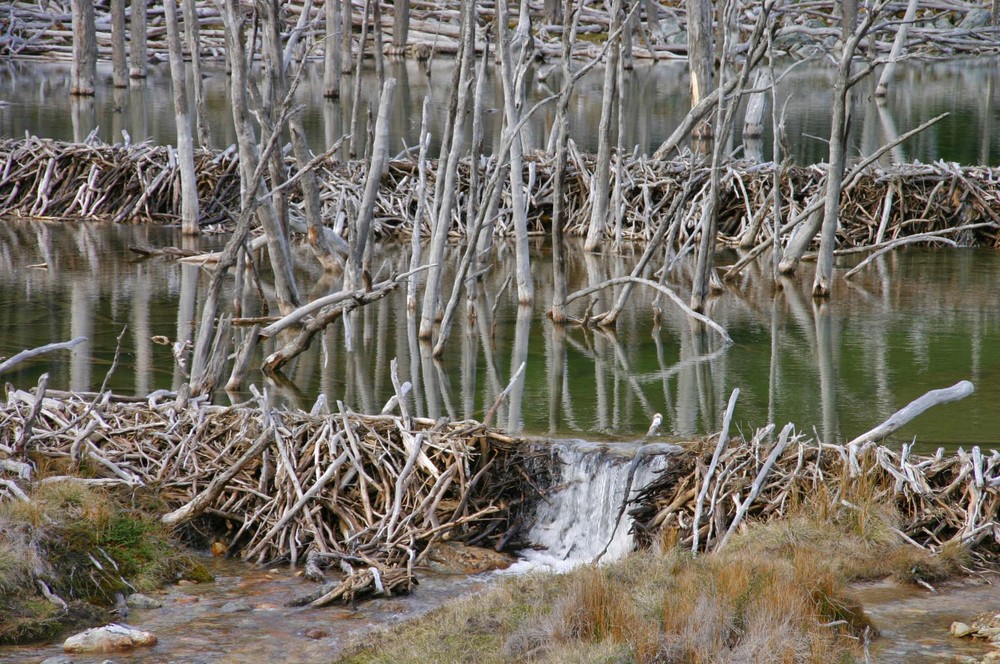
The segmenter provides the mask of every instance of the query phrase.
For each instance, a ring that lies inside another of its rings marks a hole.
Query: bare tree
[[[621,55],[621,35],[619,31],[621,24],[622,0],[615,0],[612,9],[610,32],[617,35],[612,42],[608,53],[603,85],[601,115],[598,130],[598,152],[594,175],[592,211],[584,248],[588,251],[593,251],[599,246],[604,235],[607,223],[610,195],[611,125],[614,103],[617,98],[616,89],[618,69]]]
[[[128,65],[126,44],[125,11],[125,0],[111,0],[110,7],[113,74],[113,85],[118,88],[127,87],[128,83]]]
[[[181,183],[182,232],[187,235],[198,235],[198,197],[193,155],[193,143],[187,97],[185,67],[182,54],[176,4],[171,0],[167,0],[164,4],[167,32],[170,68],[172,83],[177,136],[178,154]]]
[[[714,90],[713,71],[714,67],[713,56],[712,0],[686,0],[688,19],[688,55],[691,85],[692,108],[697,106]],[[711,123],[705,122],[695,129],[695,136],[711,136]]]
[[[130,33],[130,67],[129,74],[131,78],[146,78],[147,74],[147,0],[131,0]]]
[[[393,0],[394,11],[393,20],[393,31],[390,54],[401,55],[405,53],[407,44],[410,20],[410,0]]]
[[[864,20],[846,42],[839,66],[833,94],[833,112],[829,148],[829,166],[824,203],[819,252],[813,287],[813,297],[830,297],[832,287],[833,256],[839,219],[840,202],[846,153],[847,126],[851,103],[851,87],[860,79],[851,75],[852,60],[859,43],[866,36],[888,0],[882,0],[870,9]]]
[[[918,0],[909,0],[903,20],[899,27],[890,52],[889,58],[880,76],[875,95],[882,98],[886,95],[898,61],[906,44],[908,29],[911,22],[915,19]]]
[[[184,16],[185,34],[191,61],[197,132],[200,145],[205,148],[210,148],[212,144],[211,135],[204,93],[201,65],[200,30],[196,4],[196,0],[182,0]]]
[[[324,97],[331,99],[336,99],[340,97],[342,72],[341,67],[341,37],[343,30],[341,15],[342,9],[342,0],[325,0],[325,18],[326,36],[324,44]]]
[[[90,0],[72,0],[71,7],[73,34],[73,59],[71,65],[71,78],[70,95],[90,96],[95,93],[97,49],[94,2]]]

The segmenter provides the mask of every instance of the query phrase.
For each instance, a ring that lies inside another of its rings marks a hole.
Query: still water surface
[[[883,161],[946,160],[968,165],[1000,163],[1000,112],[995,101],[1000,75],[997,59],[973,58],[942,63],[908,62],[900,64],[896,83],[884,105],[874,101],[874,78],[857,85],[849,137],[850,156],[868,155],[892,138],[943,112],[952,115],[891,152]],[[134,81],[129,89],[114,89],[109,66],[101,65],[95,98],[69,98],[69,63],[8,62],[0,64],[0,137],[19,137],[27,133],[64,140],[82,140],[93,131],[106,142],[121,142],[123,130],[135,141],[150,139],[159,144],[176,144],[170,77],[166,64],[151,66],[148,81]],[[691,106],[686,62],[639,63],[625,78],[625,149],[651,154],[674,129]],[[826,161],[834,71],[825,61],[795,63],[778,86],[779,109],[784,109],[786,130],[792,156],[802,165]],[[422,103],[426,95],[432,99],[432,154],[436,154],[446,117],[453,60],[437,58],[428,71],[411,61],[387,63],[387,75],[397,78],[390,147],[394,151],[418,144]],[[322,67],[308,66],[297,96],[312,149],[320,153],[349,131],[351,104],[323,99]],[[573,136],[582,150],[595,152],[601,107],[603,69],[597,68],[580,81],[569,109]],[[214,147],[226,147],[236,142],[228,102],[228,79],[219,65],[207,65],[204,83]],[[500,98],[498,82],[491,74],[484,120],[487,151],[498,145],[502,113],[496,112]],[[525,128],[526,149],[543,148],[547,142],[555,111],[550,103]],[[531,104],[559,91],[559,71],[544,75],[548,65],[533,73],[527,85]],[[379,88],[371,71],[363,79],[359,135],[365,136],[365,106]],[[767,132],[762,140],[745,148],[770,160],[771,138]],[[344,89],[349,96],[355,87],[347,76]]]
[[[256,372],[249,379],[281,403],[309,409],[320,393],[357,411],[377,413],[393,393],[389,363],[397,358],[401,379],[414,382],[410,407],[423,416],[480,419],[523,361],[527,368],[495,422],[513,431],[588,439],[628,439],[643,435],[655,413],[663,414],[663,433],[685,437],[718,430],[730,391],[741,389],[735,420],[743,429],[789,421],[828,440],[846,440],[874,426],[923,392],[969,378],[977,392],[964,401],[932,409],[899,433],[927,445],[1000,444],[995,405],[1000,402],[1000,255],[991,250],[900,250],[864,270],[848,283],[839,283],[830,304],[815,305],[808,293],[808,273],[775,294],[761,274],[751,272],[712,304],[711,316],[727,328],[736,344],[726,347],[714,333],[697,330],[670,302],[660,302],[662,325],[654,326],[655,294],[636,289],[615,334],[577,328],[555,329],[545,316],[552,287],[547,247],[539,243],[532,263],[538,298],[533,307],[518,307],[513,287],[498,293],[513,268],[512,250],[500,245],[475,301],[474,321],[460,314],[440,363],[418,344],[408,324],[401,290],[357,313],[348,333],[342,324],[332,326],[286,369],[287,380],[276,383]],[[8,220],[0,226],[0,356],[82,335],[90,340],[79,348],[23,364],[1,378],[23,389],[33,386],[42,372],[51,373],[50,387],[89,390],[99,387],[114,356],[116,339],[125,327],[120,365],[108,384],[117,393],[143,395],[155,389],[176,389],[186,378],[163,339],[189,341],[209,273],[165,258],[144,258],[128,251],[128,245],[181,246],[182,238],[171,228]],[[629,272],[638,256],[627,249],[621,255],[595,256],[573,247],[568,262],[570,291]],[[406,271],[407,250],[381,245],[373,263],[384,274]],[[313,298],[339,289],[339,282],[316,272],[299,273],[300,290]],[[202,237],[200,248],[218,246],[220,238]],[[595,312],[608,307],[610,293],[600,296]],[[303,252],[301,266],[315,263]]]

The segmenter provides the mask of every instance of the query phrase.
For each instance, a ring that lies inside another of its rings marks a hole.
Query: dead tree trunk
[[[185,235],[195,235],[199,233],[198,220],[198,196],[193,154],[194,151],[187,97],[185,68],[182,51],[176,5],[172,0],[168,0],[164,4],[171,75],[177,136],[178,156],[181,184],[182,231]]]
[[[400,56],[404,54],[406,50],[410,20],[410,0],[394,0],[393,32],[390,53],[392,55]]]
[[[368,262],[366,254],[379,186],[388,163],[390,117],[396,80],[390,77],[385,83],[380,98],[373,149],[354,232],[351,237],[351,245],[350,268],[345,289],[356,289],[359,285],[370,283],[370,277],[363,276]]]
[[[73,36],[73,59],[71,65],[71,77],[70,94],[80,96],[93,96],[95,92],[97,49],[94,0],[72,0],[71,5]]]
[[[130,67],[129,74],[130,78],[144,79],[147,75],[147,0],[131,0],[130,33]]]
[[[711,93],[714,87],[713,80],[714,63],[713,58],[712,6],[711,0],[686,0],[688,15],[688,54],[691,85],[692,109]],[[694,129],[693,134],[697,137],[706,137],[711,135],[711,123],[706,121]]]
[[[909,25],[915,18],[918,0],[909,0],[903,20],[899,27],[890,52],[889,58],[880,76],[876,91],[876,97],[885,97],[896,67],[896,64],[901,55],[906,42]]]
[[[555,147],[555,166],[553,190],[552,242],[553,248],[553,294],[552,305],[549,315],[554,324],[561,325],[566,323],[565,303],[568,290],[565,262],[564,228],[567,216],[566,212],[565,189],[569,133],[569,118],[568,107],[575,81],[572,74],[571,61],[572,44],[575,40],[579,11],[574,12],[572,8],[572,0],[567,0],[565,11],[563,16],[562,53],[562,87],[557,104],[556,115],[553,131],[558,132]]]
[[[584,247],[586,251],[595,251],[600,244],[606,229],[610,195],[611,132],[611,123],[616,95],[617,71],[619,65],[621,36],[619,35],[609,49],[606,64],[602,96],[602,108],[598,131],[598,152],[593,182],[593,202],[590,221]],[[621,24],[622,0],[615,0],[612,10],[610,33],[614,34]]]
[[[211,133],[205,100],[201,66],[200,30],[196,4],[196,0],[183,0],[185,34],[191,61],[197,132],[199,143],[204,149],[212,147]]]
[[[456,185],[459,158],[461,153],[472,66],[475,57],[474,44],[476,21],[476,2],[465,2],[463,8],[459,61],[456,68],[455,88],[453,92],[455,111],[450,117],[451,129],[445,129],[445,138],[450,134],[453,138],[450,142],[450,150],[446,157],[442,147],[442,161],[445,161],[443,179],[439,162],[438,185],[435,192],[435,210],[427,273],[418,335],[421,340],[428,340],[432,337],[434,322],[437,316],[441,285],[442,265],[449,231],[451,226],[451,218],[457,196]]]
[[[231,88],[231,103],[240,157],[239,161],[242,185],[241,190],[247,191],[256,174],[260,156],[254,130],[249,119],[247,66],[242,34],[242,13],[237,0],[226,0],[226,35],[232,69]],[[276,296],[280,312],[287,314],[297,307],[299,299],[292,269],[291,256],[287,237],[278,219],[271,197],[266,197],[257,208],[256,215],[266,235],[269,256],[274,275]]]
[[[839,66],[834,88],[832,124],[829,145],[829,167],[818,258],[813,287],[813,297],[825,298],[830,296],[832,287],[833,257],[839,220],[840,202],[846,153],[846,137],[851,101],[851,86],[855,81],[851,80],[851,68],[853,56],[860,42],[868,32],[887,1],[883,0],[878,5],[871,7],[863,23],[857,28],[846,42]]]
[[[125,0],[111,0],[110,7],[113,74],[113,86],[120,88],[127,87],[129,78],[126,42]]]
[[[529,304],[534,297],[528,248],[527,223],[527,202],[524,191],[523,172],[523,147],[520,126],[522,108],[525,101],[525,93],[523,85],[523,74],[531,50],[525,46],[517,64],[512,62],[513,58],[508,16],[505,3],[500,2],[498,12],[500,32],[498,43],[500,49],[506,123],[506,131],[510,133],[510,178],[516,261],[516,280],[519,304]],[[522,0],[521,11],[527,12],[527,2]]]
[[[324,44],[324,97],[337,100],[340,96],[342,74],[341,67],[341,37],[343,30],[341,15],[342,9],[342,0],[325,0],[325,16],[326,38]]]
[[[342,10],[341,15],[342,23],[340,48],[341,50],[341,73],[346,74],[351,73],[352,39],[353,26],[352,5],[351,0],[342,0],[341,8]]]

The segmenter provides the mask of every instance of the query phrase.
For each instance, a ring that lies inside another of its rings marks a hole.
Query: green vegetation
[[[136,509],[125,507],[111,495],[78,482],[68,481],[37,485],[30,502],[8,501],[0,505],[0,644],[52,638],[67,624],[83,617],[83,622],[93,622],[94,615],[78,605],[77,600],[107,606],[114,603],[116,594],[148,591],[181,578],[212,580],[206,569],[173,542],[170,532],[155,519]],[[52,592],[70,604],[70,610],[65,612],[39,595],[38,579],[44,582]]]
[[[703,662],[726,661],[781,662],[863,662],[864,639],[875,632],[859,604],[851,599],[847,587],[849,581],[893,576],[904,581],[939,579],[959,572],[964,552],[949,549],[936,556],[905,542],[894,530],[899,517],[892,507],[864,502],[869,490],[861,479],[837,502],[817,496],[792,507],[790,517],[769,523],[753,523],[721,552],[695,557],[667,542],[657,551],[640,552],[601,567],[584,566],[564,575],[534,575],[506,579],[480,596],[463,599],[414,622],[371,635],[353,646],[345,660],[353,664],[432,661],[443,662]]]

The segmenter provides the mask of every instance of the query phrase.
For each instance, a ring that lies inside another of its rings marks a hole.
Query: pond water
[[[635,290],[615,333],[553,326],[546,317],[551,289],[550,253],[540,239],[532,263],[538,298],[533,307],[517,307],[514,287],[500,291],[512,269],[512,248],[499,244],[473,304],[477,315],[470,321],[462,305],[443,358],[436,362],[417,341],[407,320],[402,289],[356,313],[350,326],[333,325],[285,369],[286,380],[275,382],[255,372],[248,381],[264,388],[276,402],[309,409],[319,394],[361,412],[378,412],[393,393],[389,364],[396,358],[401,379],[412,381],[411,410],[423,416],[480,419],[523,361],[527,366],[494,423],[515,432],[589,439],[633,439],[645,433],[656,412],[663,415],[662,433],[684,438],[718,430],[730,391],[741,389],[735,421],[743,429],[790,421],[826,440],[845,440],[864,432],[925,391],[971,379],[977,393],[963,401],[930,410],[898,433],[929,447],[1000,443],[994,408],[1000,394],[1000,256],[990,249],[903,249],[879,260],[848,282],[838,282],[831,302],[817,306],[809,295],[810,268],[775,294],[756,266],[711,305],[710,315],[728,329],[736,344],[726,347],[716,333],[695,328],[671,302],[657,302],[651,290]],[[42,372],[50,372],[49,388],[92,390],[102,385],[123,328],[120,364],[108,383],[116,393],[144,395],[155,389],[176,389],[186,378],[165,342],[187,342],[208,281],[207,271],[162,257],[144,258],[129,251],[129,245],[181,246],[182,240],[174,228],[9,220],[0,226],[0,356],[83,335],[90,340],[74,350],[32,360],[1,376],[22,389],[34,386]],[[567,263],[571,290],[629,272],[639,254],[629,248],[615,255],[588,254],[573,246]],[[408,249],[381,244],[372,265],[383,275],[406,270]],[[314,298],[339,289],[339,281],[317,271],[299,273],[300,291]],[[219,246],[220,237],[204,236],[196,241],[203,250]],[[611,293],[600,294],[595,312],[607,308]],[[218,402],[246,398],[247,392],[216,397]],[[686,284],[691,265],[681,265],[679,275]],[[298,263],[315,265],[305,248]],[[654,321],[654,305],[664,312],[658,328]],[[580,300],[572,313],[581,315],[587,303]]]
[[[937,63],[905,62],[900,65],[895,86],[884,103],[875,103],[873,78],[856,87],[849,143],[851,156],[871,154],[882,144],[942,112],[951,116],[892,151],[885,161],[944,160],[967,164],[994,164],[1000,162],[1000,112],[995,101],[1000,73],[996,59],[980,58]],[[151,65],[149,78],[123,90],[112,87],[110,65],[101,65],[95,98],[69,98],[69,63],[9,62],[0,64],[0,137],[22,136],[26,133],[66,140],[82,140],[94,130],[105,142],[120,142],[126,130],[133,141],[148,139],[160,144],[176,144],[169,71],[166,65]],[[671,133],[690,107],[686,61],[654,63],[639,63],[626,76],[624,148],[650,154]],[[784,109],[786,129],[792,155],[802,165],[826,161],[834,71],[827,61],[781,65],[790,69],[779,85],[779,108]],[[438,57],[428,70],[410,61],[387,62],[387,75],[398,80],[393,113],[391,151],[418,144],[422,102],[428,94],[432,100],[432,154],[436,154],[446,114],[453,61]],[[303,121],[314,151],[323,151],[350,129],[351,104],[323,99],[322,67],[311,64],[306,70],[296,101],[303,105]],[[603,69],[598,67],[581,79],[569,110],[573,135],[581,149],[595,152],[601,107]],[[207,63],[204,84],[214,144],[221,148],[236,142],[228,104],[227,77],[219,64]],[[491,74],[484,125],[488,151],[499,142],[501,113],[496,113],[499,85]],[[526,148],[545,146],[554,118],[554,105],[548,104],[526,127]],[[544,64],[529,80],[531,103],[558,92],[560,74]],[[359,134],[365,132],[365,108],[379,86],[370,70],[363,79]],[[760,142],[746,146],[769,160],[772,141],[767,133]],[[354,85],[348,76],[344,88],[349,98]]]

